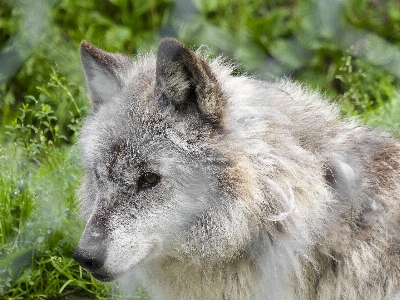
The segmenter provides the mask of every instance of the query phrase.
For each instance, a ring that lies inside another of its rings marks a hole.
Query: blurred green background
[[[285,76],[302,82],[310,88],[319,90],[341,105],[343,114],[373,126],[398,133],[400,126],[400,100],[399,93],[400,63],[400,0],[176,0],[40,0],[1,0],[0,5],[0,167],[0,299],[92,299],[119,298],[127,287],[100,284],[79,267],[70,257],[83,226],[77,219],[75,200],[82,172],[75,146],[82,120],[88,111],[84,79],[79,60],[79,43],[83,38],[108,51],[116,51],[133,56],[144,51],[155,50],[160,39],[166,36],[176,37],[194,49],[205,44],[213,55],[223,55],[237,63],[236,73],[247,73],[261,79],[272,80]],[[139,286],[131,299],[146,299],[146,293]]]

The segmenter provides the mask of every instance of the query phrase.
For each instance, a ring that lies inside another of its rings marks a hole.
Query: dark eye
[[[149,188],[156,186],[159,183],[160,179],[159,175],[150,172],[146,172],[139,178],[138,183],[138,187],[142,189]]]

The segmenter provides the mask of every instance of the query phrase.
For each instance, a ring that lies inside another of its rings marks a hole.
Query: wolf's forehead
[[[119,159],[123,158],[131,160],[141,157],[142,161],[150,151],[156,151],[150,147],[154,144],[155,136],[151,129],[140,124],[139,120],[129,120],[127,115],[125,116],[113,114],[106,115],[101,115],[89,117],[86,121],[82,130],[79,143],[82,154],[89,164],[88,167],[92,166],[101,161],[118,158]]]
[[[150,162],[154,163],[154,157],[157,157],[156,153],[159,145],[155,145],[154,141],[150,140],[140,139],[136,139],[129,136],[123,136],[125,137],[120,137],[110,142],[110,144],[105,150],[102,156],[102,161],[110,165],[121,163],[121,164],[135,168],[142,168],[146,166]],[[168,146],[164,143],[165,147]]]
[[[137,169],[145,168],[149,164],[153,165],[157,163],[154,158],[157,157],[155,148],[151,147],[151,143],[148,143],[127,137],[121,137],[114,140],[110,138],[109,141],[101,141],[96,148],[92,147],[83,147],[82,152],[83,156],[85,156],[85,166],[88,170],[106,167],[109,169],[128,169],[132,172]]]
[[[126,76],[123,84],[127,92],[137,98],[142,99],[146,98],[150,95],[154,94],[156,81],[156,68],[155,70],[156,63],[154,55],[149,55],[144,58],[138,61],[134,61],[132,66],[128,72]],[[136,103],[139,105],[141,103]]]
[[[88,141],[82,145],[83,151],[95,161],[115,160],[128,162],[135,165],[144,164],[148,162],[154,162],[162,160],[171,160],[182,155],[197,155],[204,150],[198,145],[199,141],[199,137],[184,122],[172,125],[170,121],[160,120],[156,122],[153,120],[143,120],[129,117],[128,120],[112,120],[107,123],[99,123],[98,126],[103,126],[103,129],[94,135],[86,132],[83,137],[88,136]]]

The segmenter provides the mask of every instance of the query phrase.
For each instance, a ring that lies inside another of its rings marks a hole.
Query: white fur
[[[212,94],[203,95],[198,92],[198,111],[188,104],[188,112],[174,107],[187,101],[191,83],[188,74],[180,73],[156,84],[156,58],[150,53],[117,75],[124,80],[111,103],[104,104],[86,120],[80,143],[87,175],[82,190],[83,215],[89,218],[89,223],[106,218],[107,238],[103,241],[108,253],[104,266],[94,271],[103,274],[132,274],[123,279],[138,278],[145,285],[153,299],[382,299],[398,296],[400,273],[398,223],[400,219],[400,173],[399,143],[387,135],[341,119],[337,106],[329,103],[318,93],[307,91],[304,87],[289,80],[267,83],[244,76],[231,76],[232,67],[218,59],[206,63],[216,78],[209,91],[220,91],[221,102],[208,103],[217,97]],[[161,182],[154,188],[138,192],[128,189],[129,184],[133,185],[144,171],[161,175]],[[123,144],[112,170],[104,164],[114,154],[109,150],[116,140],[123,140]],[[220,106],[222,110],[218,130],[201,118],[201,113],[214,118]],[[195,58],[187,56],[194,60],[192,68],[200,68],[202,84],[212,81]],[[182,96],[169,103],[158,104],[160,94]],[[117,172],[117,184],[107,183],[108,172]],[[89,224],[82,240],[82,248],[93,228]],[[103,180],[95,188],[94,169]],[[91,87],[104,83],[95,76]],[[184,87],[186,93],[168,89]],[[205,59],[197,53],[197,59]]]

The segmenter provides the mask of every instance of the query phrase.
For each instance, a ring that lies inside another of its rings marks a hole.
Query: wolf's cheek
[[[107,259],[104,265],[104,269],[113,272],[126,273],[141,262],[151,259],[158,246],[156,242],[143,233],[129,235],[129,233],[124,230],[117,230],[114,234],[115,238],[110,242],[108,252]]]

